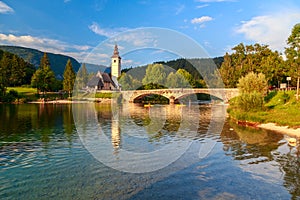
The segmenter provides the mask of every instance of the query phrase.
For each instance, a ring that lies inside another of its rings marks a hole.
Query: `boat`
[[[288,142],[289,145],[294,147],[295,145],[296,147],[297,142],[296,138],[290,138],[289,137]]]

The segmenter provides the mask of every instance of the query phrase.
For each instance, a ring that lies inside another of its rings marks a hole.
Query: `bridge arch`
[[[218,88],[196,88],[192,89],[188,88],[182,88],[180,89],[176,88],[174,89],[164,89],[144,90],[126,91],[122,91],[122,93],[126,100],[130,102],[133,102],[138,98],[149,95],[154,94],[163,96],[169,99],[169,103],[173,103],[180,98],[184,96],[189,95],[200,93],[209,95],[214,96],[226,102],[239,94],[238,89],[234,88],[230,89]]]
[[[170,97],[166,95],[161,94],[153,92],[148,92],[150,93],[144,93],[139,95],[133,96],[135,97],[132,97],[130,102],[135,103],[136,103],[136,101],[145,97],[153,95],[158,95],[164,97],[170,101]]]

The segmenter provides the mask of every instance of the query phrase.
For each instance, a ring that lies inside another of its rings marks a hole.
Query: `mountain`
[[[17,55],[22,58],[27,62],[31,63],[32,64],[37,68],[38,68],[41,59],[44,53],[44,52],[34,49],[16,46],[6,46],[0,45],[0,49]],[[54,72],[57,77],[62,77],[68,59],[70,59],[73,67],[76,72],[77,72],[80,67],[81,66],[79,62],[73,58],[69,56],[58,54],[57,54],[46,52],[50,62],[51,66],[51,68]]]
[[[99,71],[104,72],[108,72],[106,71],[111,69],[109,68],[108,67],[103,65],[99,65],[87,63],[85,63],[88,73],[97,73]],[[108,73],[110,73],[109,71]]]
[[[210,69],[214,69],[215,67],[220,68],[224,59],[223,57],[216,57],[212,59],[208,58],[196,58],[188,59],[180,58],[175,60],[165,61],[154,62],[153,64],[157,63],[159,64],[163,64],[165,67],[166,73],[168,74],[173,71],[173,72],[178,70],[179,69],[184,69],[190,73],[196,80],[201,79],[203,74],[209,74],[214,73],[208,70]],[[130,75],[134,78],[141,81],[144,77],[146,73],[147,65],[145,66],[140,66],[133,68],[122,69],[121,73],[122,72],[124,72]]]

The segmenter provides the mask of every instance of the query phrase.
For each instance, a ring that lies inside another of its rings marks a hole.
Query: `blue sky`
[[[43,51],[70,55],[82,63],[93,51],[98,53],[90,57],[90,62],[98,64],[107,64],[112,53],[112,44],[105,51],[102,43],[114,38],[113,42],[119,42],[116,38],[118,34],[144,27],[155,27],[173,30],[190,38],[202,46],[210,57],[222,56],[236,45],[242,42],[246,44],[253,44],[257,42],[261,44],[267,44],[274,50],[283,52],[286,45],[286,40],[295,24],[300,22],[300,5],[299,0],[219,0],[161,1],[139,0],[135,1],[65,0],[44,1],[38,0],[6,0],[0,2],[0,44],[24,46],[39,49]],[[156,54],[147,51],[148,55],[143,57],[141,52],[135,51],[124,55],[124,67],[133,66],[157,60],[177,58],[171,53],[162,50],[160,56],[148,56]],[[144,33],[123,37],[123,40],[138,48],[144,41],[153,42]],[[120,42],[120,54],[125,49]],[[99,53],[95,48],[102,49]],[[174,39],[174,43],[179,42]]]

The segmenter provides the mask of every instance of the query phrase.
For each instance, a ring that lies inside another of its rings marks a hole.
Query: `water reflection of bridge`
[[[234,88],[192,88],[182,88],[180,89],[176,88],[174,89],[161,89],[145,90],[123,91],[122,90],[122,95],[124,99],[128,102],[132,103],[133,102],[137,99],[142,98],[149,95],[154,94],[160,95],[165,97],[169,99],[169,103],[172,104],[180,98],[184,97],[185,96],[196,94],[207,94],[218,98],[226,102],[232,98],[238,95],[238,89]]]

